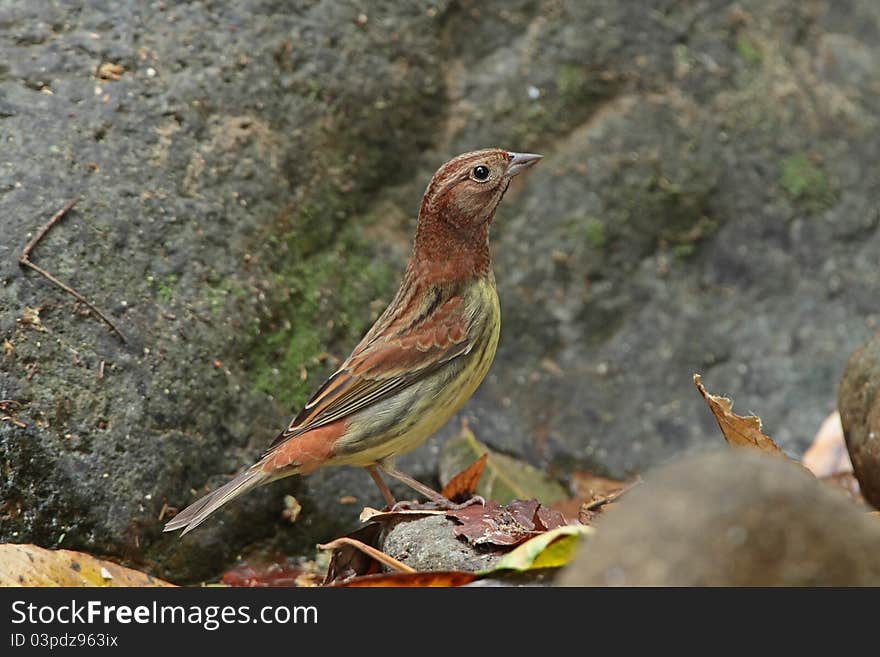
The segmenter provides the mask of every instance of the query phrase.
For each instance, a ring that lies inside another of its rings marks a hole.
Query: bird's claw
[[[475,495],[461,503],[454,503],[448,500],[444,503],[445,510],[454,511],[459,510],[478,504],[482,506],[486,506],[486,500],[481,496]]]
[[[445,498],[435,499],[422,503],[411,500],[404,500],[396,502],[389,511],[393,513],[403,511],[432,511],[436,510],[451,511],[457,511],[468,507],[477,504],[485,507],[486,501],[482,496],[476,495],[461,503],[456,503]]]

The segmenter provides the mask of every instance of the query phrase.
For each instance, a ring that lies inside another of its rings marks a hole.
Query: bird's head
[[[444,164],[434,175],[424,195],[420,213],[420,220],[438,220],[449,227],[467,234],[490,222],[512,178],[537,162],[542,156],[536,154],[511,152],[501,149],[488,149],[461,154]]]
[[[459,155],[440,167],[433,177],[423,197],[419,215],[417,232],[409,270],[411,275],[431,281],[450,281],[486,276],[491,271],[488,241],[489,226],[497,208],[512,178],[537,162],[542,156],[534,154],[509,152],[501,149],[488,149]]]

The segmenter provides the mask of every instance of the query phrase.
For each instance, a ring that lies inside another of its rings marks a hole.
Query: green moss
[[[808,211],[819,211],[832,205],[836,197],[836,192],[826,173],[805,153],[799,153],[783,160],[780,167],[780,184],[791,199],[799,204]]]
[[[673,50],[673,58],[675,69],[678,70],[684,71],[688,69],[690,65],[690,55],[688,47],[683,44],[676,44]]]
[[[175,274],[169,274],[157,282],[157,298],[160,303],[167,306],[174,298],[174,291],[178,282],[178,276]]]
[[[696,245],[692,243],[681,243],[673,245],[672,252],[673,257],[680,260],[684,260],[693,255],[696,251]]]
[[[570,102],[578,100],[587,84],[587,76],[583,67],[571,64],[565,64],[559,67],[556,78],[556,84],[559,95],[565,100]]]
[[[253,342],[248,352],[248,363],[253,385],[260,391],[273,395],[280,404],[292,410],[298,408],[332,368],[323,356],[327,352],[346,355],[382,309],[376,300],[389,299],[395,275],[393,266],[380,258],[355,227],[326,219],[319,225],[316,205],[310,204],[294,216],[292,229],[279,239],[288,249],[288,256],[272,281],[270,306],[279,309],[277,315],[269,319],[267,328]]]
[[[584,238],[589,245],[597,249],[603,247],[607,241],[607,237],[604,224],[597,218],[589,216],[583,227],[583,231]]]
[[[594,249],[600,249],[605,246],[608,240],[605,224],[598,218],[592,215],[586,214],[583,215],[579,214],[569,218],[567,222],[571,237],[579,241],[582,241]]]
[[[614,249],[604,249],[610,265],[625,271],[645,256],[654,252],[664,243],[679,256],[685,257],[696,251],[700,242],[717,230],[718,223],[710,218],[709,200],[715,185],[714,178],[707,174],[707,167],[697,160],[680,167],[664,167],[662,159],[652,163],[643,160],[636,164],[622,166],[612,184],[618,191],[607,205],[603,213],[606,243],[615,245]]]
[[[711,181],[705,180],[701,171],[695,169],[678,175],[675,179],[671,179],[659,171],[641,181],[640,187],[635,187],[625,198],[621,208],[629,218],[628,223],[646,235],[653,235],[656,239],[671,242],[682,242],[684,235],[695,229],[705,217],[705,207],[711,192]]]
[[[745,35],[739,35],[736,40],[736,49],[738,54],[745,62],[751,66],[757,66],[762,62],[763,56],[762,52],[758,49],[753,41]]]

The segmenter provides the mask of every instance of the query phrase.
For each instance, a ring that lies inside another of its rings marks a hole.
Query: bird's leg
[[[429,500],[441,508],[448,510],[458,510],[477,503],[485,505],[485,500],[480,496],[474,496],[460,504],[456,504],[428,486],[405,474],[386,463],[379,462],[375,465],[385,473],[401,482],[423,495]],[[391,509],[399,508],[402,503],[397,503]]]
[[[377,470],[376,464],[365,467],[380,491],[385,501],[389,508],[394,508],[397,504],[397,502],[389,488]]]

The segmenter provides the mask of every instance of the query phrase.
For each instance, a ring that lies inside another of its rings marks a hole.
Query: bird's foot
[[[450,500],[445,500],[442,504],[444,510],[454,511],[459,510],[478,504],[482,506],[486,506],[486,500],[481,496],[475,495],[461,503],[455,503]]]
[[[441,497],[422,503],[415,501],[397,501],[390,509],[391,512],[395,512],[411,510],[417,510],[430,511],[434,510],[453,511],[460,510],[476,504],[485,506],[486,502],[483,497],[476,495],[461,503],[456,503],[448,499]]]

